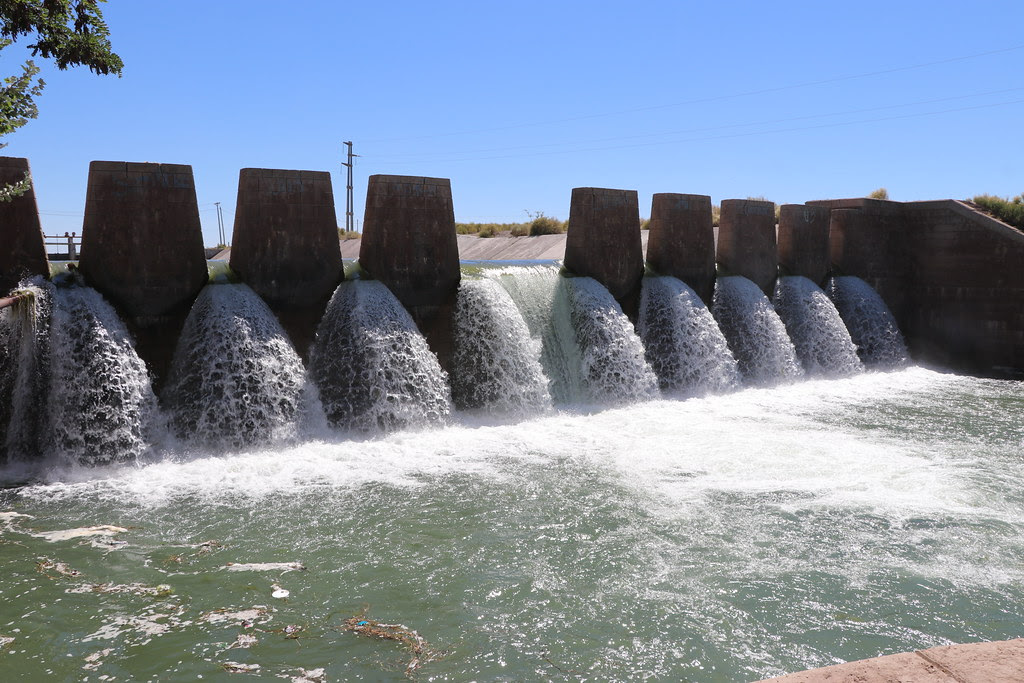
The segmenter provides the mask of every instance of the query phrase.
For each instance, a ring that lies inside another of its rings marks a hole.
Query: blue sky
[[[29,157],[45,232],[80,230],[90,160],[158,161],[193,165],[206,243],[217,243],[215,201],[223,204],[228,233],[233,220],[239,168],[258,167],[332,171],[339,222],[344,222],[343,140],[355,142],[355,214],[361,221],[367,176],[379,173],[450,177],[458,221],[522,221],[528,210],[566,218],[573,186],[637,189],[644,215],[654,192],[700,193],[721,199],[761,196],[780,203],[863,195],[884,185],[894,200],[962,198],[983,192],[1006,196],[1024,193],[1024,2],[708,2],[476,2],[198,1],[152,2],[112,0],[104,7],[115,49],[125,61],[124,78],[98,77],[83,69],[61,72],[45,66],[39,118],[8,138],[3,155]],[[12,47],[0,53],[0,74],[12,74],[23,54]]]

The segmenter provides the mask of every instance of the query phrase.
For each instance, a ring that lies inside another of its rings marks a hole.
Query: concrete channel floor
[[[951,645],[851,662],[767,679],[761,683],[986,683],[1024,683],[1024,638],[1015,640]]]

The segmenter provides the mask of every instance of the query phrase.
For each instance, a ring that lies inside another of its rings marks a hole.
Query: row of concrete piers
[[[140,353],[159,379],[168,366],[178,333],[198,292],[208,279],[192,168],[188,165],[97,161],[90,165],[79,270],[86,280],[116,306],[136,336]],[[326,303],[343,276],[331,179],[327,172],[267,169],[240,170],[230,266],[236,276],[255,290],[278,316],[301,356],[305,357]],[[716,249],[710,196],[656,193],[652,203],[647,263],[655,272],[680,278],[710,304],[717,269],[752,279],[769,295],[779,268],[822,282],[829,272],[829,209],[802,205],[782,207],[777,246],[774,204],[760,200],[724,200]],[[382,280],[410,312],[445,366],[450,354],[450,316],[460,276],[451,187],[447,179],[400,176],[370,176],[359,261],[364,276]],[[576,187],[572,194],[564,264],[574,274],[593,277],[606,286],[631,318],[635,316],[644,264],[636,191]],[[49,273],[33,190],[20,197],[0,206],[1,241],[10,248],[0,252],[0,294],[5,294],[25,275]],[[21,179],[30,170],[26,159],[0,158],[0,184]]]
[[[1024,294],[1024,234],[952,199],[904,203],[864,199],[827,200],[782,206],[777,217],[772,203],[754,200],[723,200],[716,242],[709,196],[656,193],[652,202],[646,265],[654,272],[679,277],[710,304],[716,275],[743,275],[770,295],[777,274],[802,275],[821,285],[830,274],[857,275],[874,287],[892,309],[915,357],[984,374],[1019,376],[1024,370],[1024,320],[1020,303]],[[184,319],[208,278],[192,169],[186,165],[94,161],[90,166],[79,265],[84,278],[119,309],[157,381],[163,376]],[[327,172],[243,168],[240,172],[230,265],[234,273],[257,292],[277,315],[304,357],[327,301],[343,276],[331,179]],[[460,276],[451,187],[447,179],[373,175],[369,180],[359,260],[364,276],[382,280],[408,309],[445,366],[449,358],[451,311]],[[568,270],[602,281],[630,316],[635,314],[644,261],[636,191],[576,187],[572,193],[564,262]],[[0,298],[27,275],[49,273],[34,191],[0,204]],[[30,171],[27,159],[0,157],[0,186],[21,181]]]

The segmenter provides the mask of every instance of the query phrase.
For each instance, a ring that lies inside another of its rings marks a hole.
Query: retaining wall
[[[34,275],[48,275],[48,263],[43,236],[41,231],[34,189],[30,187],[25,193],[7,202],[0,202],[0,297],[2,297],[24,277]],[[27,176],[31,178],[28,158],[0,157],[0,188],[22,181]]]
[[[813,202],[832,209],[832,256],[834,268],[841,274],[858,275],[874,287],[891,308],[916,360],[967,372],[998,376],[1022,376],[1024,368],[1024,233],[960,202],[952,200],[901,203],[864,199]]]

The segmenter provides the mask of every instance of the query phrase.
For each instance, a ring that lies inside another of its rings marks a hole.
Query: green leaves
[[[0,38],[13,41],[23,36],[34,36],[35,42],[28,45],[33,55],[51,59],[63,70],[73,66],[87,65],[95,74],[121,74],[123,63],[119,56],[112,52],[107,26],[98,5],[106,0],[0,0]]]

